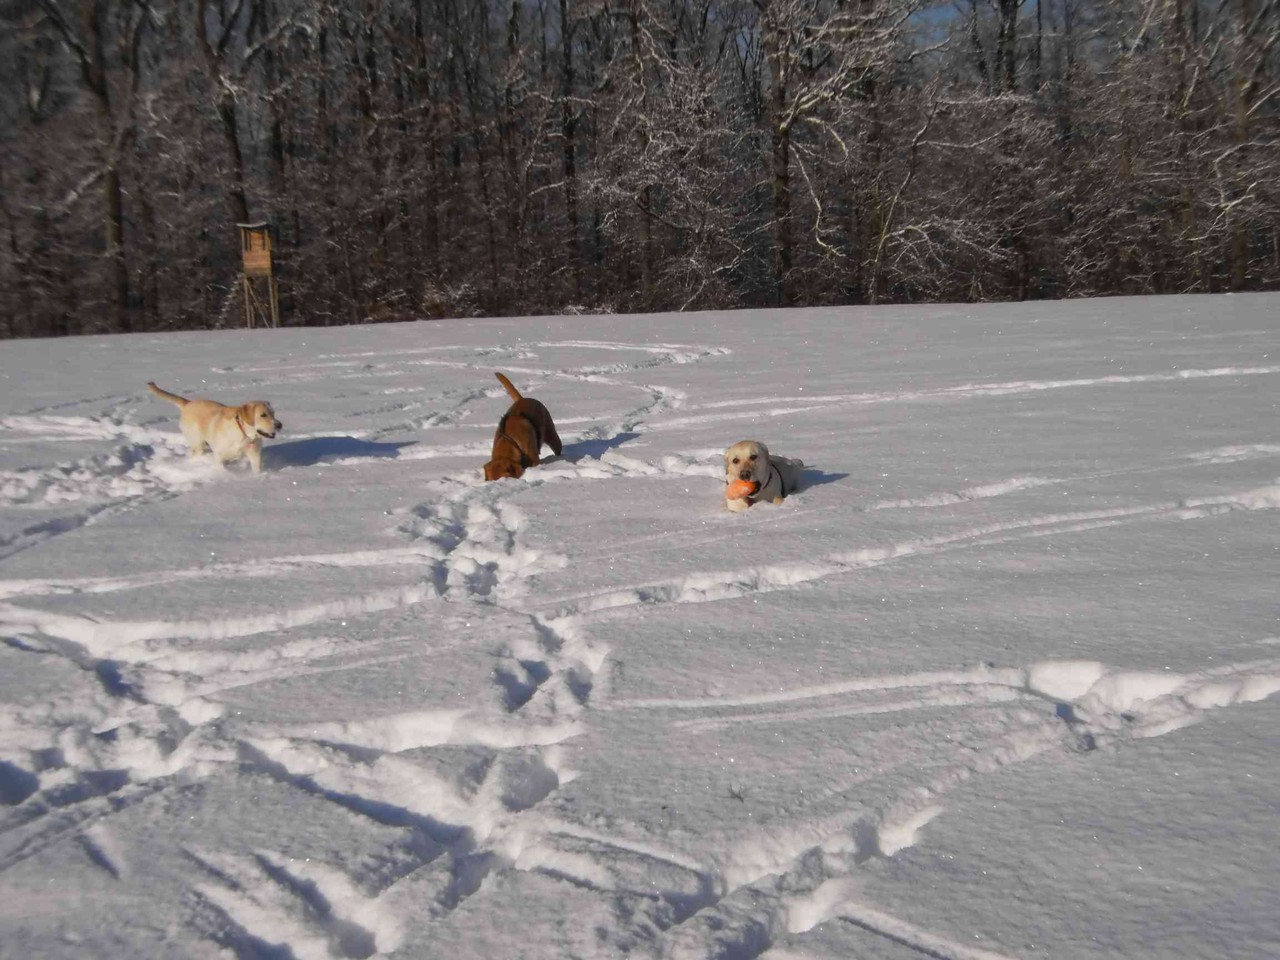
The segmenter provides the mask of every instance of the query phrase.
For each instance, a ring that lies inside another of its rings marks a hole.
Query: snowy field
[[[4,958],[606,958],[1262,958],[1280,955],[1280,696],[1280,418],[1280,295],[1016,304],[464,321],[350,328],[125,336],[0,344],[0,950]],[[145,391],[147,379],[184,395],[272,400],[286,432],[266,445],[262,475],[186,459],[173,408]],[[565,441],[565,453],[514,481],[480,482],[497,420],[509,402],[492,371],[549,405]],[[803,489],[782,504],[725,511],[720,451],[748,437],[808,464]]]

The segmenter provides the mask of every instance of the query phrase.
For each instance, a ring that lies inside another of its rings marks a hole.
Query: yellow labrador
[[[274,438],[283,425],[276,419],[271,405],[263,401],[253,401],[234,407],[203,399],[188,399],[159,388],[153,381],[146,384],[155,395],[180,406],[180,428],[188,444],[193,457],[203,454],[206,446],[222,464],[246,457],[254,473],[261,472],[261,437]]]
[[[726,484],[738,481],[753,483],[755,490],[750,496],[738,499],[726,499],[726,506],[730,511],[739,512],[744,511],[754,504],[763,501],[778,503],[785,497],[796,490],[804,463],[800,460],[771,456],[765,443],[747,440],[736,443],[725,451]]]

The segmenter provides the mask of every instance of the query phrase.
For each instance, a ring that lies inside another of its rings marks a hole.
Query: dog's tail
[[[148,382],[147,386],[156,396],[174,403],[181,407],[185,407],[190,401],[186,398],[180,396],[169,392],[159,387],[153,382]]]
[[[495,373],[495,375],[511,397],[515,400],[523,399],[521,395],[515,387],[507,377],[501,373]]]

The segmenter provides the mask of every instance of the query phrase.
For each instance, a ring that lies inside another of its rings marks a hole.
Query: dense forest
[[[1280,0],[238,0],[8,0],[0,4],[0,337],[242,326],[238,222],[264,220],[274,226],[284,324],[316,325],[457,316],[983,300],[1261,289],[1280,287]]]

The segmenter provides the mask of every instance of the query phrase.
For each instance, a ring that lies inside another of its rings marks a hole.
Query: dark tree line
[[[236,222],[267,219],[277,230],[285,323],[328,324],[444,316],[1026,298],[1275,288],[1280,282],[1280,0],[473,0],[0,0],[0,311],[0,335],[19,336],[240,325]]]

